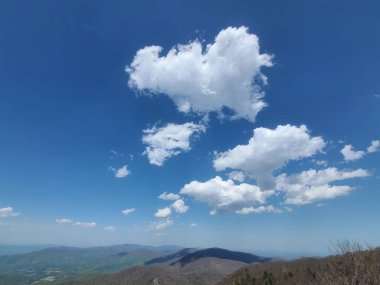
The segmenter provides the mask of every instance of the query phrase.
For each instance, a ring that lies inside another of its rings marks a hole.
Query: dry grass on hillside
[[[223,280],[219,285],[313,285],[380,285],[380,250],[361,246],[359,243],[347,241],[338,242],[332,246],[332,256],[323,259],[311,258],[306,258],[288,262],[283,261],[279,261],[266,264],[246,266]]]

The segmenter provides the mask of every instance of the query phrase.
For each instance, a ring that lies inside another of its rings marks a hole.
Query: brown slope
[[[380,249],[363,249],[354,244],[346,243],[338,244],[337,255],[322,258],[306,258],[290,261],[276,261],[265,264],[249,265],[240,269],[226,277],[216,285],[265,285],[269,284],[284,285],[306,285],[310,284],[317,285],[345,285],[349,284],[362,285],[380,285]]]
[[[165,264],[156,264],[145,266],[137,266],[115,273],[98,276],[98,277],[83,281],[74,281],[62,283],[60,284],[77,285],[98,285],[102,284],[113,285],[146,285],[150,284],[157,285],[212,285],[222,280],[226,275],[235,271],[246,264],[241,262],[216,258],[205,257],[207,258],[201,258],[182,267],[176,265],[172,266]]]

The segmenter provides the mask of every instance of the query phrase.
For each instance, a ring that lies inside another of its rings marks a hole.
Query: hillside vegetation
[[[227,277],[217,285],[304,285],[308,284],[313,285],[380,285],[380,249],[364,248],[357,243],[353,243],[345,240],[334,245],[332,255],[325,258],[305,258],[292,261],[278,261],[265,264],[245,266]]]
[[[85,248],[65,247],[57,247],[44,249],[29,253],[5,256],[0,256],[0,285],[4,284],[11,285],[15,284],[22,285],[29,285],[33,282],[46,283],[50,284],[54,281],[76,278],[87,278],[104,273],[119,271],[138,264],[142,264],[148,260],[171,253],[180,249],[179,247],[155,247],[127,244],[110,246]]]

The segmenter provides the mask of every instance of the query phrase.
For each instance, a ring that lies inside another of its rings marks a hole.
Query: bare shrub
[[[380,265],[379,254],[375,250],[368,246],[364,247],[359,243],[346,240],[344,241],[338,241],[332,245],[331,249],[333,256],[328,261],[326,265],[316,272],[313,272],[312,284],[337,285],[380,285]]]

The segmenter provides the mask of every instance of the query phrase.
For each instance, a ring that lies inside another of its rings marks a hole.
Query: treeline
[[[380,249],[374,249],[367,246],[363,247],[357,242],[344,241],[335,243],[332,248],[332,255],[325,258],[305,258],[293,261],[278,261],[266,264],[246,266],[224,279],[219,285],[318,285],[380,285]]]

